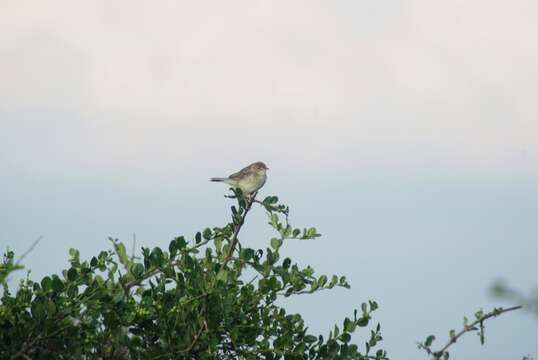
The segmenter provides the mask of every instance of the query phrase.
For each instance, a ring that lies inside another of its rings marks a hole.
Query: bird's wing
[[[230,175],[229,178],[230,179],[234,180],[238,180],[240,179],[246,174],[250,172],[250,165],[246,167],[235,173]]]

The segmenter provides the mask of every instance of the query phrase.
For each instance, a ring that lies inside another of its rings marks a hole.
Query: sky
[[[314,241],[285,243],[284,253],[322,273],[345,274],[353,288],[283,302],[290,310],[301,312],[312,330],[324,334],[363,302],[373,298],[381,305],[373,321],[381,321],[385,347],[393,359],[425,359],[414,344],[432,333],[445,340],[450,329],[462,327],[462,318],[482,308],[513,305],[490,298],[487,289],[499,277],[523,291],[538,286],[536,259],[538,252],[538,106],[535,98],[538,91],[538,3],[526,0],[446,2],[421,0],[305,1],[159,1],[61,1],[49,2],[2,0],[0,15],[0,218],[0,247],[23,253],[39,235],[44,239],[24,260],[36,279],[67,267],[67,249],[76,247],[86,259],[109,246],[108,235],[130,242],[135,233],[139,245],[167,247],[170,238],[227,222],[230,202],[222,197],[227,187],[207,182],[208,177],[225,176],[256,160],[263,160],[270,168],[261,196],[276,194],[291,207],[291,221],[296,227],[315,226],[324,236]],[[501,316],[487,324],[486,347],[472,333],[452,348],[455,358],[518,359],[529,353],[538,359],[538,319],[522,311]],[[266,247],[271,236],[262,209],[254,209],[241,240],[254,248]]]

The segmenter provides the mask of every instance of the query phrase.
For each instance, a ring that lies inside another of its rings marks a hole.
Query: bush
[[[156,247],[152,249],[142,248],[142,257],[128,256],[124,243],[111,238],[113,249],[101,252],[87,261],[82,261],[76,248],[69,251],[71,266],[59,275],[46,276],[40,281],[24,280],[13,295],[6,280],[9,273],[20,268],[11,252],[7,252],[0,270],[0,281],[4,288],[0,310],[0,359],[293,359],[387,359],[386,351],[376,348],[382,339],[378,323],[367,334],[369,339],[361,349],[351,341],[351,334],[370,325],[372,314],[378,306],[375,301],[365,302],[326,336],[310,334],[301,315],[289,313],[275,302],[280,298],[313,293],[338,287],[349,288],[345,277],[316,275],[311,267],[300,267],[291,259],[280,256],[283,242],[293,239],[309,240],[320,236],[315,228],[295,229],[288,222],[288,207],[278,204],[278,197],[270,196],[261,201],[245,197],[238,191],[234,191],[237,204],[231,208],[231,222],[221,227],[208,228],[196,234],[192,240],[179,236],[171,241],[167,250]],[[241,246],[238,235],[252,206],[262,206],[269,216],[269,225],[277,232],[266,249],[254,249]]]

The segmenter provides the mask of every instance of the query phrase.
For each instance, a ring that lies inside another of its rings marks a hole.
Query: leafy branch
[[[9,275],[13,272],[19,270],[24,269],[24,266],[20,264],[24,258],[36,247],[43,237],[39,236],[23,254],[16,260],[15,260],[13,251],[7,250],[4,254],[4,256],[0,265],[0,284],[7,290],[7,283],[9,280]]]
[[[433,360],[438,360],[442,359],[446,360],[449,359],[449,355],[448,348],[455,343],[465,333],[478,330],[478,333],[482,346],[485,341],[484,327],[483,323],[488,319],[499,316],[501,314],[522,308],[522,306],[516,306],[508,308],[494,308],[490,313],[485,313],[481,310],[475,313],[475,320],[471,324],[467,318],[468,317],[464,317],[464,325],[462,330],[457,333],[453,330],[449,330],[449,342],[438,351],[432,351],[431,346],[436,337],[433,335],[428,336],[424,342],[418,342],[417,344],[418,348],[426,351],[428,355],[431,355]]]

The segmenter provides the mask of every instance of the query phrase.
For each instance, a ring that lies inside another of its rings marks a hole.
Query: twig
[[[486,320],[490,318],[495,317],[503,313],[523,308],[520,306],[515,306],[510,308],[502,309],[503,308],[496,309],[484,315],[468,325],[464,326],[464,328],[449,340],[449,342],[440,350],[436,352],[433,352],[433,360],[439,360],[451,345],[453,344],[464,334],[471,331],[476,330],[475,325],[482,323]]]
[[[256,275],[246,284],[248,285],[252,284],[258,277],[258,275]]]
[[[311,294],[318,291],[329,290],[331,289],[327,287],[321,287],[314,290],[303,290],[291,292],[288,296],[294,295]],[[284,291],[282,292],[278,292],[277,295],[281,295],[285,296],[286,294],[286,292]],[[337,286],[339,285],[334,285]]]
[[[137,240],[136,237],[136,233],[133,233],[133,242],[132,246],[131,261],[132,263],[135,259],[135,255],[136,241]]]
[[[43,238],[43,236],[39,236],[32,244],[19,258],[16,262],[16,265],[19,265],[24,258],[32,251]]]
[[[204,318],[203,323],[198,332],[196,333],[194,338],[190,345],[185,349],[184,350],[180,350],[179,353],[183,353],[190,352],[194,347],[197,342],[204,331],[208,331],[209,329],[208,330],[207,320],[205,319],[207,308],[206,310],[205,305],[203,309],[204,314]]]
[[[19,351],[10,357],[10,360],[14,360],[22,356],[26,358],[25,356],[26,351],[32,347],[41,337],[41,335],[38,335],[36,338],[31,341],[29,341],[27,340],[23,345],[20,351]]]
[[[142,282],[152,277],[161,273],[162,273],[162,269],[158,268],[157,268],[144,275],[144,277],[139,279],[136,279],[126,283],[124,289],[129,290],[134,286],[140,285]],[[172,265],[174,266],[178,265],[178,262],[173,262]]]
[[[191,351],[194,346],[203,332],[204,329],[208,330],[207,329],[207,324],[204,319],[204,323],[200,328],[200,329],[187,349],[180,351],[182,353]]]
[[[253,203],[255,202],[255,198],[257,194],[257,192],[251,195],[250,199],[247,200],[246,206],[244,212],[241,217],[239,223],[235,227],[234,232],[230,241],[230,247],[222,266],[221,269],[224,269],[229,261],[231,260],[231,256],[237,244],[238,240],[238,235],[244,223],[246,216],[251,208]]]

